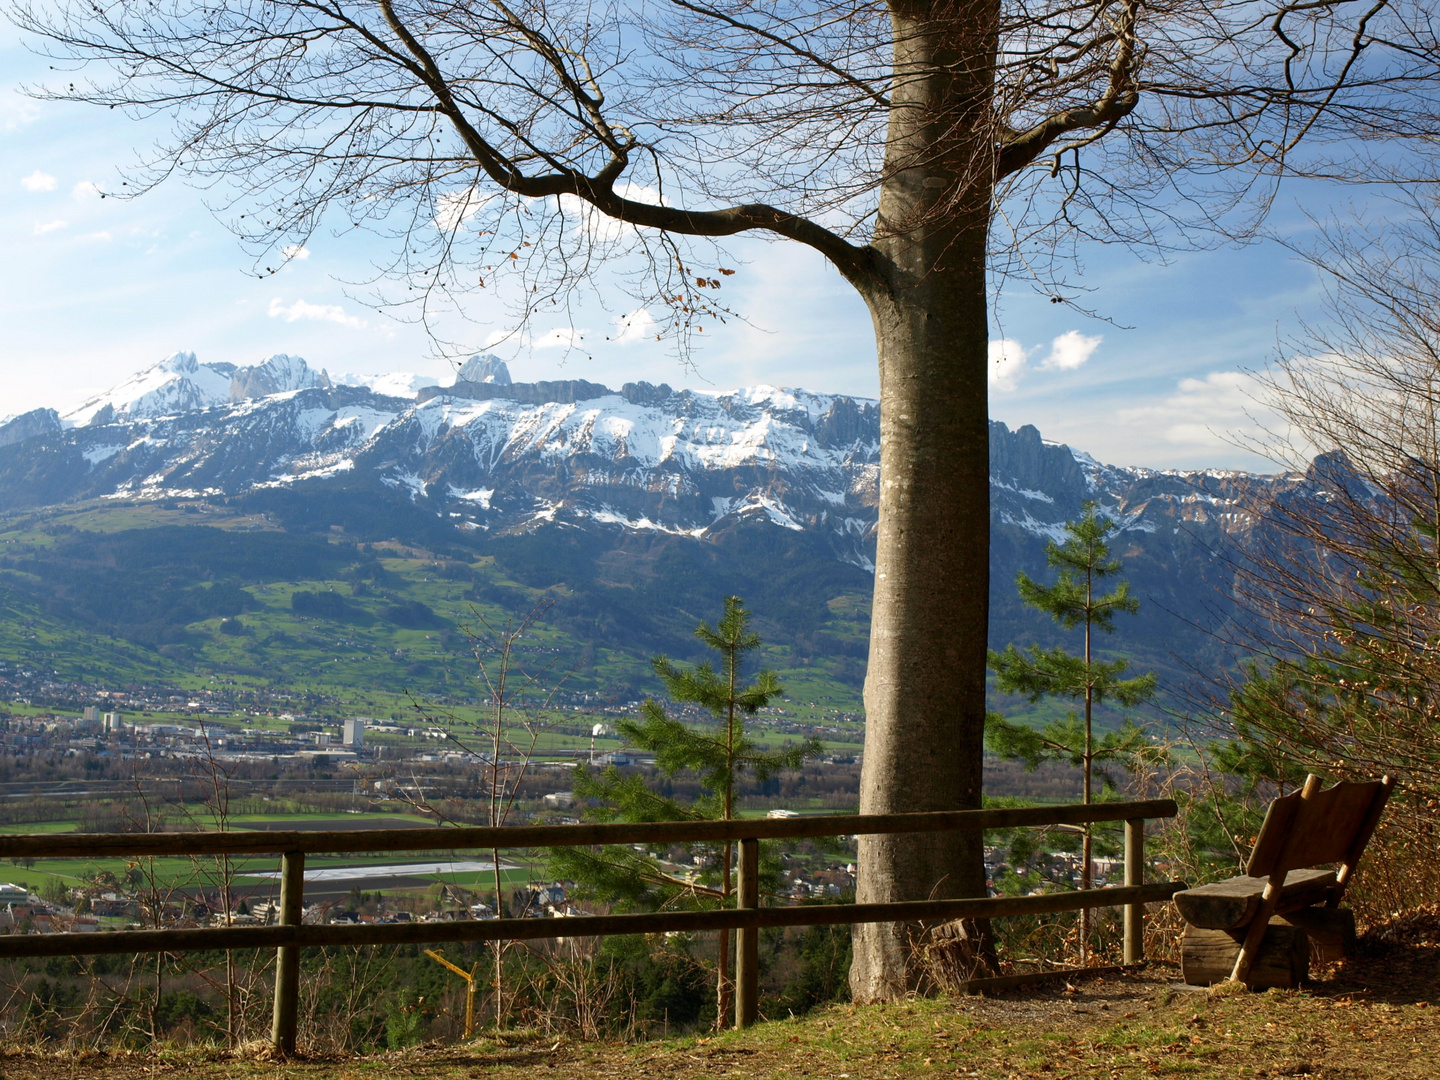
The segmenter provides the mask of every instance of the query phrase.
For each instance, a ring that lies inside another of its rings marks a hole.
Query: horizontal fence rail
[[[1185,883],[1175,882],[1014,897],[999,897],[860,904],[816,905],[611,915],[363,925],[308,925],[127,931],[112,933],[67,933],[0,936],[0,958],[66,955],[249,949],[284,947],[326,947],[573,938],[614,935],[866,923],[926,921],[1049,913],[1168,900]]]
[[[757,942],[759,928],[1002,917],[1118,906],[1125,907],[1124,958],[1128,965],[1142,960],[1143,904],[1167,900],[1186,885],[1181,882],[1143,884],[1144,820],[1173,817],[1178,809],[1171,799],[1094,804],[880,815],[829,815],[800,818],[486,828],[462,827],[385,830],[0,835],[0,858],[131,857],[281,854],[279,925],[0,936],[0,959],[70,955],[276,948],[278,956],[272,1037],[280,1054],[295,1053],[300,948],[582,938],[607,935],[737,930],[736,1023],[747,1027],[757,1016],[758,986]],[[738,842],[740,850],[737,907],[706,911],[364,925],[303,925],[304,856],[312,854],[683,843]],[[942,899],[888,903],[760,907],[757,876],[759,840],[871,834],[925,833],[1081,824],[1105,821],[1125,822],[1125,886],[1028,896]]]
[[[290,852],[327,853],[587,846],[614,844],[722,842],[749,839],[781,839],[847,835],[946,832],[1172,817],[1178,812],[1173,799],[1094,804],[878,815],[830,815],[777,819],[502,827],[454,827],[378,830],[53,834],[21,834],[0,836],[0,858],[50,857],[235,855]]]

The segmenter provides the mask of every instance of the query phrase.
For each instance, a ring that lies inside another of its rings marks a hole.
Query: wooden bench
[[[1293,986],[1307,977],[1312,940],[1325,959],[1340,959],[1354,937],[1353,913],[1338,907],[1394,787],[1389,777],[1370,783],[1340,783],[1322,791],[1320,778],[1310,774],[1301,790],[1271,802],[1244,875],[1175,894],[1174,899],[1187,924],[1182,944],[1182,969],[1185,983],[1199,986],[1233,979],[1254,989]],[[1338,864],[1337,869],[1325,869],[1322,864]]]

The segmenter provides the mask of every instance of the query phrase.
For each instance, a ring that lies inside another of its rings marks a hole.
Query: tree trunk
[[[984,2],[895,12],[896,65],[887,160],[876,241],[878,285],[864,291],[876,330],[881,386],[880,512],[868,672],[865,687],[867,729],[861,784],[861,814],[977,808],[981,797],[989,579],[989,494],[986,254],[994,171],[989,122],[997,6]],[[858,903],[985,895],[981,834],[861,836],[857,878]],[[917,985],[907,941],[913,929],[892,923],[856,926],[850,988],[857,1001],[892,1000]]]

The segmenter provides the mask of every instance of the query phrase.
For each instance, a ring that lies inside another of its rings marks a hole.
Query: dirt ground
[[[1313,1077],[1317,1080],[1440,1080],[1440,909],[1413,914],[1366,938],[1359,956],[1322,973],[1304,990],[1255,993],[1184,988],[1173,969],[1156,966],[1135,974],[1097,976],[989,998],[919,1000],[891,1006],[835,1006],[804,1017],[765,1022],[748,1031],[631,1045],[581,1042],[537,1034],[364,1057],[275,1061],[261,1053],[233,1055],[190,1051],[105,1055],[10,1053],[0,1058],[2,1080],[139,1080],[143,1077],[194,1077],[200,1080],[257,1080],[282,1077],[303,1080],[515,1080],[542,1077],[563,1080],[808,1077],[817,1080],[924,1080],[931,1077],[971,1077],[989,1080],[1141,1080],[1148,1077],[1237,1078]]]

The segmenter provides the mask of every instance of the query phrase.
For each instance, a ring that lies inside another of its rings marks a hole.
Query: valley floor
[[[1175,970],[1158,966],[1137,975],[1095,977],[1043,990],[994,998],[919,1000],[896,1006],[832,1007],[803,1018],[766,1022],[747,1032],[625,1046],[534,1034],[365,1057],[274,1062],[262,1055],[208,1056],[192,1052],[89,1056],[12,1053],[0,1058],[0,1076],[41,1080],[137,1080],[141,1077],[182,1077],[200,1080],[391,1080],[517,1080],[539,1076],[563,1080],[808,1077],[817,1080],[924,1080],[931,1077],[974,1077],[986,1080],[1140,1080],[1152,1077],[1231,1078],[1313,1077],[1324,1080],[1431,1080],[1440,1073],[1440,942],[1396,943],[1342,966],[1304,991],[1248,994],[1177,987]]]

